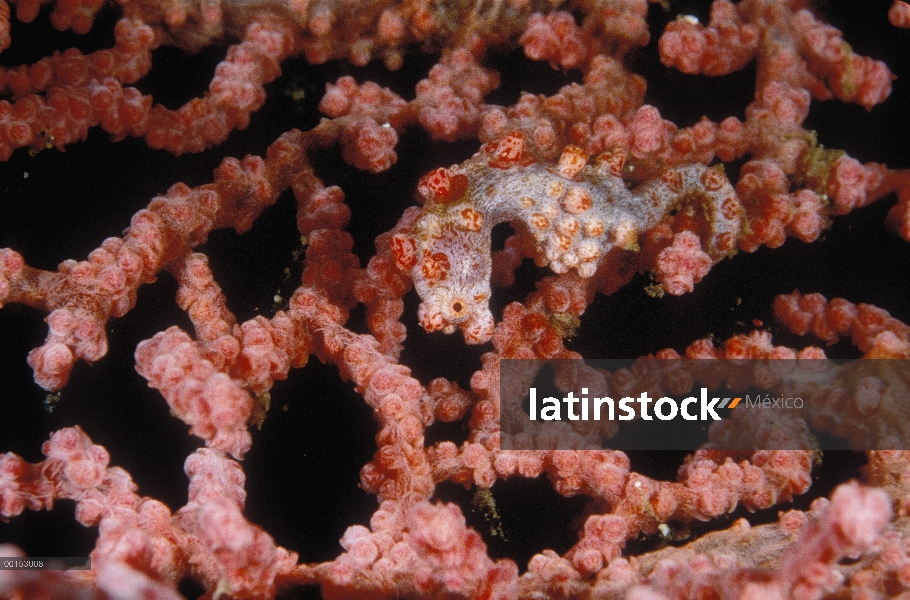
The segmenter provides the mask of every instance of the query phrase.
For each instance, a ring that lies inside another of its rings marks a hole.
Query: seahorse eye
[[[455,324],[459,324],[469,317],[471,310],[469,303],[462,297],[460,296],[454,298],[448,299],[443,306],[445,307],[444,311],[446,320]]]

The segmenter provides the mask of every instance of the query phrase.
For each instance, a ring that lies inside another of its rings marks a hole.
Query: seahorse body
[[[623,157],[606,153],[588,165],[587,156],[579,147],[567,146],[556,165],[539,163],[525,152],[523,135],[514,133],[484,147],[475,156],[460,165],[435,170],[421,180],[418,190],[426,200],[422,213],[408,232],[394,235],[391,242],[397,265],[410,274],[422,302],[419,311],[420,322],[427,331],[442,330],[448,334],[461,327],[467,343],[483,343],[492,337],[494,322],[489,308],[491,268],[491,230],[497,224],[508,221],[523,235],[532,239],[538,266],[548,265],[556,274],[575,269],[584,278],[595,274],[599,259],[615,246],[636,251],[639,234],[653,227],[683,205],[701,209],[710,230],[702,238],[702,249],[716,262],[733,251],[741,225],[741,205],[721,168],[691,165],[668,170],[663,176],[629,191],[621,177]]]

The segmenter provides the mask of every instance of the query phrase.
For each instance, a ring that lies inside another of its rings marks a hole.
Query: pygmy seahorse
[[[614,247],[637,251],[639,236],[685,206],[700,210],[707,228],[701,236],[702,249],[714,264],[734,250],[741,226],[742,212],[738,197],[720,167],[708,167],[697,164],[667,169],[660,178],[650,180],[630,191],[622,178],[624,154],[604,153],[589,164],[587,154],[580,148],[568,145],[555,165],[539,162],[526,151],[524,135],[513,133],[486,145],[466,163],[432,171],[421,179],[418,190],[425,201],[421,213],[410,229],[393,235],[390,242],[397,266],[409,274],[422,301],[419,311],[420,324],[428,331],[453,332],[458,326],[468,344],[486,343],[492,336],[495,322],[489,309],[491,268],[491,231],[496,224],[509,221],[532,249],[538,266],[548,265],[556,274],[575,269],[581,277],[591,277],[597,270],[599,260]]]

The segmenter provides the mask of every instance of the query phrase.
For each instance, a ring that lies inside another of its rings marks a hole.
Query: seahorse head
[[[429,332],[439,330],[450,334],[460,327],[467,343],[476,344],[488,341],[493,333],[494,321],[489,309],[491,264],[489,231],[473,223],[465,228],[463,207],[441,213],[425,214],[415,225],[410,235],[399,234],[392,238],[393,253],[399,267],[409,272],[422,302],[418,314],[422,326]]]

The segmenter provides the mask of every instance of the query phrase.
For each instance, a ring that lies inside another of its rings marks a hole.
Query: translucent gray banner
[[[624,360],[502,360],[500,381],[501,449],[542,449],[692,450],[701,449],[736,450],[910,450],[910,360],[832,360],[782,359],[742,360],[640,359]]]

